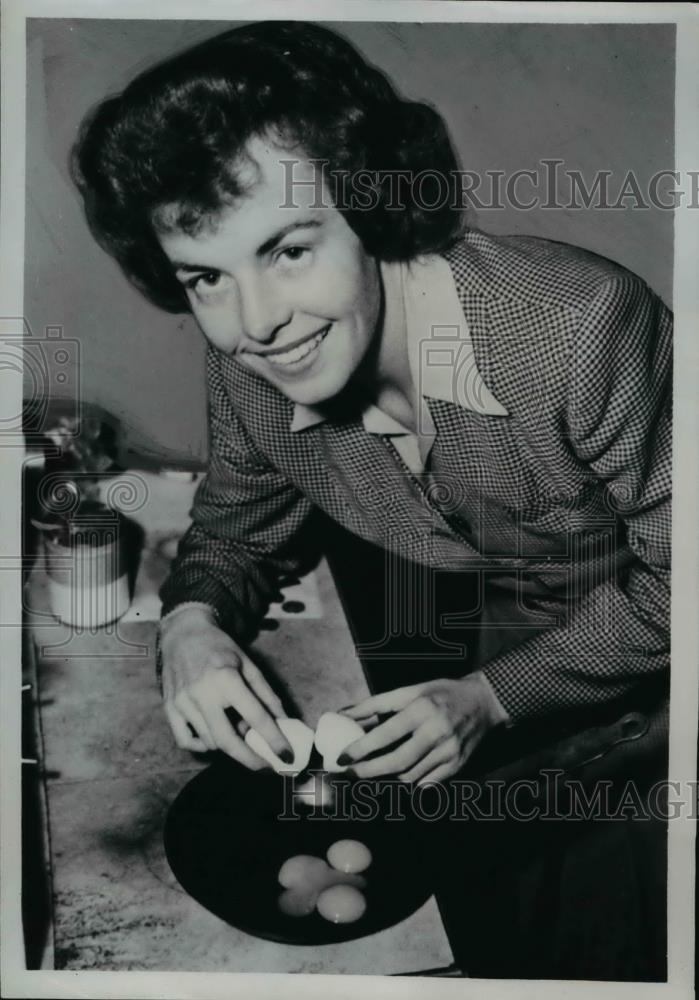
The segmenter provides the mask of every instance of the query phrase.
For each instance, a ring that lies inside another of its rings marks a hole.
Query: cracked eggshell
[[[302,772],[308,765],[313,747],[314,733],[305,723],[298,719],[282,717],[275,720],[278,726],[288,741],[294,753],[294,759],[292,763],[288,764],[281,760],[274,752],[261,734],[252,728],[248,730],[245,736],[245,741],[252,750],[269,763],[277,773],[293,774]]]
[[[329,772],[339,773],[347,769],[337,764],[337,759],[350,744],[364,735],[364,731],[358,723],[349,717],[333,712],[327,712],[321,716],[316,727],[315,740],[315,746],[323,758],[323,769]]]

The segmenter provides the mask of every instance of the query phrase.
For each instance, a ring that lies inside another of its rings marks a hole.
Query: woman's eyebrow
[[[198,272],[217,272],[218,269],[205,265],[193,264],[174,260],[171,261],[171,265],[175,272],[191,273]]]
[[[256,249],[256,256],[261,257],[268,253],[287,235],[295,230],[317,228],[323,225],[321,220],[308,220],[291,223],[275,232]],[[216,271],[219,269],[206,265],[202,265],[173,260],[171,264],[175,271],[186,273]]]
[[[280,241],[290,233],[298,229],[307,229],[320,227],[323,223],[319,220],[310,220],[291,223],[277,231],[260,245],[255,254],[259,257],[263,256],[273,250]]]

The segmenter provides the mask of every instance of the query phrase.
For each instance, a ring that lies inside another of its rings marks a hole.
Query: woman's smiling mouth
[[[263,357],[265,361],[276,367],[287,367],[296,365],[315,352],[330,330],[331,323],[323,329],[304,340],[293,345],[289,348],[281,348],[266,352],[256,352],[256,356]]]

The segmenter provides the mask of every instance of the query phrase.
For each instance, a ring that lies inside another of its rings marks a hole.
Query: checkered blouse
[[[428,444],[421,442],[422,468],[406,461],[391,433],[372,433],[363,411],[334,406],[315,421],[265,381],[211,347],[207,359],[210,412],[210,459],[170,576],[162,588],[163,615],[185,601],[210,604],[224,627],[243,639],[264,614],[280,574],[297,572],[309,543],[309,513],[317,506],[356,535],[435,570],[475,570],[480,574],[484,594],[510,592],[521,622],[532,624],[530,636],[487,661],[482,670],[513,721],[621,696],[641,678],[669,668],[672,314],[638,277],[604,258],[564,244],[530,237],[493,237],[474,230],[434,262],[444,273],[446,261],[461,310],[462,363],[439,375],[439,391],[422,384]],[[424,285],[422,340],[452,336],[441,300]]]

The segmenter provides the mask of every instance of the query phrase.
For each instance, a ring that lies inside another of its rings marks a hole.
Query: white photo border
[[[26,18],[63,18],[235,20],[279,18],[318,20],[570,23],[677,23],[676,168],[681,174],[699,168],[699,8],[690,3],[469,3],[456,0],[266,0],[147,0],[5,0],[2,13],[2,199],[0,203],[0,316],[23,316]],[[3,995],[7,997],[228,998],[232,996],[328,998],[343,1000],[361,993],[386,999],[420,997],[428,987],[420,977],[119,972],[25,971],[20,912],[20,628],[4,628],[0,634],[0,702],[2,709],[1,911]],[[673,661],[669,773],[674,781],[696,782],[697,720],[699,701],[699,535],[696,522],[699,505],[699,339],[697,329],[699,317],[699,215],[684,205],[675,210],[674,308],[676,324],[672,632]],[[684,819],[670,823],[668,984],[429,979],[429,992],[433,997],[526,998],[603,998],[684,998],[694,995],[694,820]],[[20,536],[20,493],[21,447],[0,449],[0,601],[10,621],[20,621],[20,565],[10,557]],[[0,393],[9,412],[21,412],[22,378],[15,372],[0,371]]]

